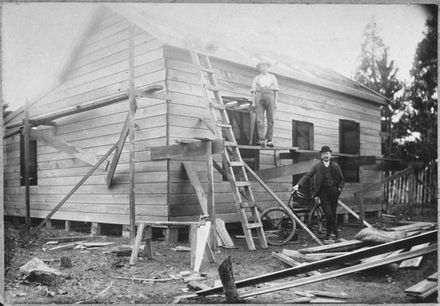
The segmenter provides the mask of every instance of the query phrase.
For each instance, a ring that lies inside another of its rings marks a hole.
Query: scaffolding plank
[[[214,139],[211,141],[195,141],[190,143],[156,147],[151,148],[151,159],[153,160],[176,159],[189,160],[192,158],[196,158],[201,159],[207,152],[207,146],[212,144],[212,154],[217,154],[221,153],[224,149],[224,139]]]

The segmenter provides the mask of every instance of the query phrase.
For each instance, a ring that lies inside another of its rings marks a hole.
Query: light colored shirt
[[[323,161],[323,163],[325,167],[329,167],[330,161]]]
[[[278,91],[279,89],[278,83],[276,77],[272,74],[268,73],[264,75],[262,74],[257,75],[254,79],[251,86],[251,92],[253,92],[261,90],[274,90]]]

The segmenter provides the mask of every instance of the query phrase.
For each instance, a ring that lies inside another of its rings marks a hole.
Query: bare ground
[[[161,279],[165,279],[184,271],[190,271],[190,252],[174,252],[170,246],[159,240],[153,241],[153,261],[142,257],[134,267],[128,264],[129,257],[118,257],[111,251],[124,244],[128,244],[129,240],[111,235],[101,241],[115,241],[115,246],[85,250],[76,249],[55,251],[44,251],[46,237],[73,236],[84,235],[85,233],[71,232],[67,233],[60,229],[44,229],[24,248],[20,243],[25,226],[13,226],[10,222],[5,223],[6,252],[9,256],[5,270],[5,301],[9,304],[45,304],[52,303],[69,304],[78,302],[104,304],[114,303],[119,304],[157,304],[172,303],[175,297],[194,293],[187,288],[187,283],[182,279],[171,280],[162,282],[145,282],[115,279],[114,276]],[[421,302],[405,295],[403,291],[410,286],[424,279],[437,270],[437,254],[430,254],[425,256],[420,266],[416,269],[402,269],[392,272],[382,268],[360,272],[287,290],[257,296],[245,302],[255,304],[259,303],[282,304],[297,297],[293,291],[316,290],[349,294],[345,302],[350,304],[417,303]],[[235,279],[238,280],[280,270],[286,267],[270,255],[274,251],[279,251],[284,247],[270,247],[266,249],[259,248],[255,251],[248,251],[244,239],[234,239],[238,249],[227,249],[219,248],[215,255],[218,263],[210,263],[205,259],[200,270],[207,274],[205,284],[212,286],[219,281],[217,269],[219,262],[231,255]],[[27,281],[18,268],[34,257],[44,260],[49,266],[58,269],[66,275],[54,286],[47,286]],[[305,232],[299,231],[299,240],[289,244],[283,248],[296,249],[318,245],[307,237]],[[205,298],[201,297],[182,300],[183,303],[224,303],[224,296]],[[351,239],[359,229],[353,226],[341,226],[344,238]],[[60,268],[60,259],[63,255],[69,257],[73,264],[73,268]],[[179,245],[189,246],[188,241],[179,241]],[[422,302],[436,302],[436,296]],[[275,281],[276,284],[296,278],[292,278]],[[375,223],[379,227],[383,224]]]

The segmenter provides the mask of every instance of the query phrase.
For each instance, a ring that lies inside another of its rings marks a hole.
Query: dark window
[[[313,123],[302,121],[292,120],[292,146],[297,147],[301,150],[314,150],[314,127]],[[292,176],[292,184],[294,185],[301,179],[304,174],[298,174]],[[309,195],[310,186],[309,182],[306,182],[303,187],[304,188],[300,191]]]
[[[29,177],[30,185],[37,185],[38,181],[37,180],[37,144],[36,140],[30,140],[29,143],[29,166],[30,170],[29,173]],[[20,182],[21,186],[25,186],[25,179],[24,181],[25,174],[24,141],[24,137],[25,136],[21,135],[20,140]]]
[[[257,134],[256,123],[255,121],[251,122],[251,118],[249,112],[243,111],[228,110],[227,112],[236,140],[239,145],[255,145],[258,138]],[[240,153],[244,162],[245,162],[255,171],[259,170],[259,150],[253,149],[240,149]],[[249,141],[251,131],[250,127],[252,123],[254,127],[253,132],[252,141]]]
[[[357,122],[349,120],[340,120],[339,123],[340,132],[339,137],[339,144],[340,142],[339,152],[342,153],[357,155],[360,155],[360,126]],[[346,182],[359,182],[359,166],[354,165],[350,165],[343,162],[343,158],[339,163],[343,172]]]
[[[292,146],[304,150],[314,150],[314,128],[313,123],[302,121],[292,120]]]

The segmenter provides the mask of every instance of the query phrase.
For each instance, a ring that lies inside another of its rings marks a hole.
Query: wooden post
[[[69,232],[71,229],[71,221],[67,220],[65,222],[65,227],[64,231]]]
[[[359,200],[359,227],[361,228],[363,227],[364,219],[364,195],[362,191],[359,195],[358,202]]]
[[[26,229],[29,234],[31,227],[30,204],[30,164],[29,166],[30,160],[30,135],[29,112],[29,103],[26,99],[25,113],[24,124],[24,131],[23,129],[24,137],[24,163],[25,171],[24,175],[25,189],[25,195],[26,217]]]
[[[94,236],[101,235],[101,224],[96,222],[92,222],[91,225],[91,231],[90,235]]]
[[[207,168],[208,180],[207,205],[208,209],[209,219],[211,221],[211,225],[209,239],[209,243],[211,250],[216,251],[217,249],[216,214],[215,211],[215,199],[214,184],[213,165],[212,146],[212,142],[208,140],[207,153]]]
[[[230,256],[228,256],[228,258],[223,261],[220,265],[218,269],[219,274],[223,287],[224,292],[226,297],[226,302],[229,303],[239,303],[240,299],[235,285],[235,281],[233,273],[232,265]]]
[[[129,158],[129,195],[130,217],[130,239],[134,239],[136,222],[135,217],[135,117],[134,119],[136,101],[135,100],[134,73],[134,34],[135,26],[131,23],[129,30],[129,100],[128,98],[129,106],[129,137],[130,145],[129,149],[130,153]]]

